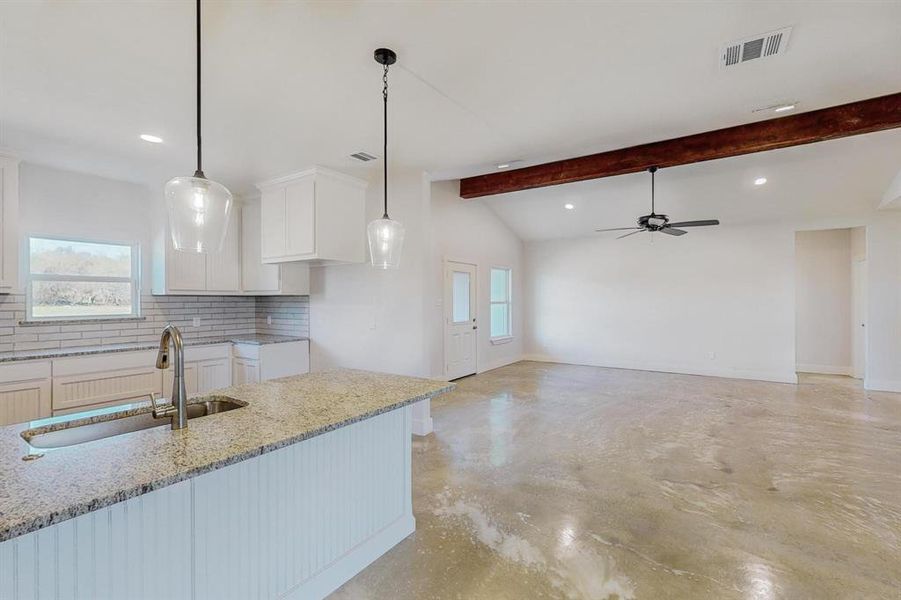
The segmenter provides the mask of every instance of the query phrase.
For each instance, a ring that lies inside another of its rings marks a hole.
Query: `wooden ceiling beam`
[[[901,92],[880,97],[798,114],[595,154],[461,179],[460,196],[468,199],[645,171],[651,166],[670,167],[818,142],[901,127]]]

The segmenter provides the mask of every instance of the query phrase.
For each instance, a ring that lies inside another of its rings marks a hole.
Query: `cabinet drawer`
[[[217,344],[215,345],[193,346],[185,347],[185,361],[195,362],[200,361],[222,359],[226,359],[230,358],[230,348],[231,344]]]
[[[255,360],[260,359],[260,350],[261,346],[256,344],[244,344],[238,343],[233,346],[233,350],[235,358],[243,358]]]
[[[52,361],[53,376],[67,376],[91,373],[102,373],[125,369],[155,368],[155,363],[157,354],[157,350],[144,350],[140,351],[118,352],[85,356],[56,359]]]
[[[51,361],[27,361],[21,362],[17,361],[10,363],[0,365],[0,384],[39,379],[49,378],[51,375]]]

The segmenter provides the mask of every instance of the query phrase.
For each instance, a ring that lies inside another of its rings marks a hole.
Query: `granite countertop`
[[[208,396],[228,396],[248,405],[231,411],[190,420],[188,428],[174,431],[164,422],[162,426],[53,450],[33,450],[24,440],[21,432],[41,426],[58,424],[61,420],[84,418],[84,413],[0,428],[0,542],[196,476],[440,394],[453,389],[453,384],[441,381],[345,369],[337,369],[220,389]],[[100,420],[114,411],[100,409],[91,419]],[[21,460],[24,455],[43,453],[37,460]],[[147,405],[133,405],[131,410],[148,411]]]
[[[0,352],[0,363],[44,359],[61,358],[96,354],[145,350],[158,348],[158,342],[136,342],[130,343],[75,347],[28,351],[22,351]],[[187,339],[184,343],[185,347],[221,344],[225,343],[262,345],[309,340],[307,337],[265,334],[240,334],[242,335],[227,336],[194,340]]]

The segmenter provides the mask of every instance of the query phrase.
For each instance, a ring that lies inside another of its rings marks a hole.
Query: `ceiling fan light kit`
[[[626,227],[597,229],[596,232],[623,231],[628,231],[616,238],[621,239],[641,232],[658,232],[673,236],[681,236],[689,232],[681,228],[689,227],[712,226],[721,224],[718,219],[675,222],[671,223],[667,215],[655,213],[655,174],[659,167],[654,166],[647,169],[651,176],[651,213],[638,218],[636,227]]]

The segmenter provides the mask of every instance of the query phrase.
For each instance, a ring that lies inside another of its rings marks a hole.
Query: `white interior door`
[[[476,372],[477,324],[476,286],[477,280],[477,269],[475,265],[447,261],[445,272],[445,378],[456,379]]]
[[[866,353],[866,317],[867,295],[867,260],[857,260],[852,263],[852,345],[853,376],[858,379],[863,379],[865,375]]]

